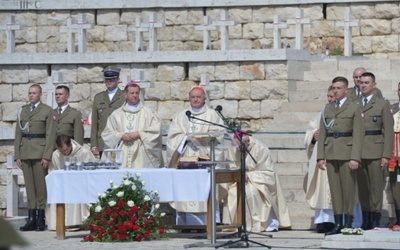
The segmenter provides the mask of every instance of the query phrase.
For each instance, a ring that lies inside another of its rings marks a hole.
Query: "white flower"
[[[159,209],[160,205],[158,202],[155,206],[156,209]]]
[[[83,221],[86,221],[88,217],[89,216],[84,216],[83,219]]]
[[[129,207],[133,207],[135,205],[134,202],[135,201],[129,200],[127,203],[127,204]]]
[[[123,178],[124,180],[128,178],[128,172],[124,172],[126,173],[123,173]]]
[[[145,181],[142,181],[142,185],[145,186]]]
[[[114,184],[113,187],[113,189],[116,189],[120,187],[120,185]]]
[[[101,197],[101,193],[98,193],[98,197]]]
[[[100,198],[105,198],[106,197],[106,193],[103,192],[100,196],[102,197]]]
[[[150,198],[147,194],[146,196],[145,194],[144,201],[150,201]]]
[[[139,177],[137,178],[141,177],[141,173],[136,173],[136,175],[135,173],[136,177]]]
[[[159,192],[160,191],[156,190],[155,189],[154,194],[158,196]]]
[[[131,181],[129,180],[124,180],[123,184],[126,186],[129,186],[131,183]]]
[[[98,204],[95,208],[95,212],[100,212],[102,209],[103,208],[99,205]]]
[[[162,217],[164,217],[166,213],[164,212],[163,212],[159,215]]]
[[[108,203],[110,207],[112,207],[116,205],[116,202],[112,200],[113,201],[109,201]]]
[[[134,192],[137,188],[136,185],[133,184],[131,188]]]
[[[116,195],[118,196],[116,197],[123,197],[124,196],[124,192],[123,191],[119,191]]]
[[[89,203],[88,206],[90,209],[93,205]]]
[[[113,184],[113,180],[110,179],[109,182],[111,184]]]

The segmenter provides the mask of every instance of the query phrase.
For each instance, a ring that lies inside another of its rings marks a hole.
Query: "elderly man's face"
[[[204,91],[203,91],[199,89],[193,89],[189,94],[190,104],[192,108],[197,109],[201,108],[204,104],[206,99]]]

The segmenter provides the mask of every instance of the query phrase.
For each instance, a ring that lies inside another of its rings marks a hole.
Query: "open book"
[[[204,163],[204,164],[201,162],[206,162],[210,161],[210,158],[207,156],[188,156],[184,157],[181,157],[178,163],[177,169],[194,169],[205,168],[209,165],[208,163]]]

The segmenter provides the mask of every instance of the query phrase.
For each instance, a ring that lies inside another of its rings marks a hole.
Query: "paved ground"
[[[81,242],[84,235],[88,233],[87,231],[67,232],[65,240],[57,240],[55,232],[49,231],[43,232],[20,232],[20,235],[28,241],[29,245],[25,247],[12,247],[11,250],[67,249],[98,249],[129,249],[133,248],[140,249],[183,249],[187,248],[198,249],[215,249],[215,247],[210,245],[211,241],[206,239],[204,234],[193,233],[185,234],[173,232],[168,234],[170,239],[145,242],[121,243],[95,243]],[[311,231],[282,231],[271,233],[273,239],[263,235],[249,234],[249,240],[270,246],[274,249],[320,249],[324,236]],[[226,233],[217,233],[217,246],[230,240],[237,240],[239,239]],[[249,249],[267,249],[265,248],[249,241]],[[231,247],[240,248],[244,248],[245,246],[231,245]],[[193,247],[197,244],[202,247]],[[224,247],[220,247],[222,250]]]

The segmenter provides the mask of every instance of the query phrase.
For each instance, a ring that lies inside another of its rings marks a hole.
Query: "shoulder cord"
[[[330,124],[327,124],[325,119],[325,115],[324,112],[325,114],[325,109],[327,105],[326,104],[323,108],[322,113],[321,113],[325,128],[328,129],[332,128],[334,124],[334,121],[336,120],[332,119],[329,123]]]
[[[25,126],[23,127],[22,128],[21,121],[21,117],[22,107],[21,107],[18,112],[18,120],[17,122],[20,128],[23,133],[29,133],[29,122],[26,122]]]

